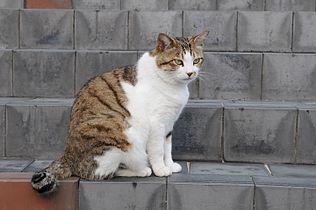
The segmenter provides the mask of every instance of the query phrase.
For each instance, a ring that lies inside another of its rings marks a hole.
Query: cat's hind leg
[[[128,169],[120,169],[116,171],[115,176],[128,177],[147,177],[151,175],[152,174],[152,170],[148,167],[145,168],[141,170],[135,171]]]
[[[112,148],[112,149],[105,151],[103,155],[94,157],[95,162],[96,160],[97,166],[95,170],[94,173],[95,178],[100,179],[104,179],[113,176],[118,169],[123,157],[122,153],[123,153],[120,149],[116,148]]]

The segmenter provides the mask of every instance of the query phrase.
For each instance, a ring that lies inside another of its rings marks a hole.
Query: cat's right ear
[[[164,33],[160,33],[158,36],[157,40],[156,49],[159,52],[164,52],[165,50],[173,48],[175,44],[175,40],[166,34]]]

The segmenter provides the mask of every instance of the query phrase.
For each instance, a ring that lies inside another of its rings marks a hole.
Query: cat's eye
[[[175,62],[178,66],[179,65],[183,66],[183,61],[178,59],[176,59]]]
[[[193,64],[195,65],[199,63],[204,59],[200,58],[196,58],[195,60],[194,58]]]

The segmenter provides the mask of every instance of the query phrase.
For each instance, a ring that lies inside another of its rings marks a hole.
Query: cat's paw
[[[157,168],[153,168],[154,174],[159,177],[168,176],[172,174],[172,172],[170,168],[165,166]]]
[[[182,171],[182,169],[181,165],[175,162],[173,162],[167,165],[170,169],[172,172],[173,173],[177,173]]]
[[[137,176],[140,177],[147,177],[151,175],[152,173],[152,172],[151,168],[147,167],[146,168],[138,172],[137,171]]]

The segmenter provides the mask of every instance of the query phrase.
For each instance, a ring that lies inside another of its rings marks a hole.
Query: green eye
[[[199,63],[204,59],[200,58],[196,58],[193,62],[194,65]]]
[[[175,62],[178,66],[179,65],[183,66],[183,61],[178,59],[176,59]]]

